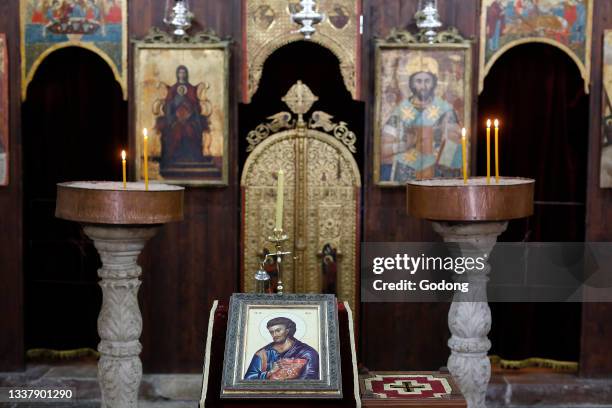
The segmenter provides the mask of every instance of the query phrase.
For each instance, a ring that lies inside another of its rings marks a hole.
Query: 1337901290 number
[[[70,388],[33,388],[25,387],[21,388],[17,387],[4,387],[0,389],[0,402],[21,402],[47,400],[72,400],[75,395],[74,389]]]

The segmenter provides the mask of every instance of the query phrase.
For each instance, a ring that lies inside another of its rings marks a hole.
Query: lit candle
[[[495,167],[496,179],[496,183],[499,183],[499,146],[498,142],[499,130],[499,122],[496,118],[494,122],[495,128]]]
[[[462,146],[462,156],[463,170],[463,174],[464,184],[467,184],[468,180],[467,173],[467,159],[466,150],[467,152],[466,145],[467,141],[466,140],[466,136],[467,132],[465,128],[462,128],[462,140],[461,138]]]
[[[491,125],[491,121],[489,118],[486,125],[487,127],[486,139],[487,163],[487,170],[486,183],[490,185],[490,158],[491,160],[490,153],[490,143]]]
[[[145,190],[148,190],[149,179],[148,174],[148,132],[146,128],[144,128],[143,131],[144,138],[143,139],[144,164],[144,174],[145,186]]]
[[[276,205],[276,213],[275,226],[275,230],[280,231],[282,230],[283,207],[284,191],[284,172],[281,168],[278,172],[277,196]]]
[[[126,189],[127,188],[126,181],[126,154],[125,150],[122,150],[121,154],[122,160],[122,168],[123,184],[123,188]]]

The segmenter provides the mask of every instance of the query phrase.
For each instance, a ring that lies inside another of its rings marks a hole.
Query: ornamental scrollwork
[[[390,43],[406,44],[419,43],[418,39],[411,33],[407,31],[396,28],[393,28],[389,34],[384,40],[385,42]]]
[[[246,138],[249,145],[247,148],[247,152],[251,152],[254,148],[269,136],[282,130],[295,128],[295,119],[293,119],[291,113],[287,112],[280,112],[267,118],[271,122],[259,124],[254,130],[249,132]]]
[[[314,111],[307,126],[312,129],[322,128],[326,132],[331,134],[348,148],[351,153],[356,154],[356,148],[355,144],[357,139],[355,133],[350,130],[349,129],[346,122],[341,121],[337,123],[332,122],[333,116],[321,111]]]
[[[437,44],[460,43],[470,42],[470,40],[463,37],[455,27],[450,27],[445,30],[437,33],[432,42],[429,41],[429,37],[424,34],[426,30],[422,30],[415,34],[397,28],[393,28],[387,37],[382,41],[389,44],[425,44],[430,43]]]
[[[305,127],[312,130],[320,129],[334,137],[345,145],[351,153],[356,154],[356,142],[357,138],[354,132],[349,129],[347,123],[342,121],[336,123],[332,121],[333,116],[322,111],[315,111],[312,114],[306,126],[303,120],[302,115],[308,112],[314,103],[318,100],[317,96],[313,94],[309,87],[300,81],[296,82],[282,99],[287,105],[293,113],[298,115],[297,120],[293,118],[291,113],[284,111],[268,117],[269,122],[260,124],[253,130],[248,133],[246,138],[248,143],[247,152],[251,152],[258,145],[271,135],[282,130],[291,129],[295,129],[299,126],[301,130]]]
[[[229,41],[229,39],[222,40],[212,29],[207,29],[190,36],[191,35],[179,36],[175,36],[157,27],[153,27],[149,32],[141,41],[145,43],[170,44],[213,44],[225,41]]]
[[[331,135],[344,144],[350,152],[354,154],[357,152],[356,145],[357,137],[355,133],[349,129],[348,124],[343,121],[336,123],[332,121],[333,116],[322,111],[314,111],[308,122],[308,129],[320,130]],[[248,133],[246,137],[248,144],[246,151],[251,152],[262,142],[270,136],[283,130],[294,129],[297,127],[297,120],[288,112],[280,112],[267,118],[269,122],[262,123]]]

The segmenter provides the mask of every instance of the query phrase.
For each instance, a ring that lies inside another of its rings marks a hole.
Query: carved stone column
[[[142,375],[142,365],[139,357],[142,347],[139,341],[142,329],[142,317],[139,308],[137,295],[140,284],[141,267],[137,265],[137,259],[146,242],[157,233],[158,226],[137,227],[102,225],[84,225],[84,231],[93,241],[103,264],[98,273],[103,294],[103,303],[98,319],[98,330],[101,340],[97,348],[101,355],[98,365],[98,380],[101,386],[102,400],[102,407],[113,408],[130,408],[138,406],[138,393]]]
[[[458,291],[454,294],[448,317],[448,324],[452,335],[448,342],[451,353],[447,364],[449,370],[458,384],[468,403],[468,408],[484,408],[487,388],[491,373],[490,363],[487,354],[492,344],[487,336],[490,330],[492,321],[486,293],[488,277],[491,268],[488,262],[483,270],[471,269],[462,274],[455,274],[455,282],[469,282],[469,291],[465,293]],[[507,227],[507,222],[468,222],[464,223],[434,222],[433,229],[442,236],[445,242],[455,244],[448,247],[454,257],[488,257],[496,242],[498,237]]]

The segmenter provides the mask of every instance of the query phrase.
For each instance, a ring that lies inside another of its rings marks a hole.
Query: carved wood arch
[[[293,34],[286,37],[280,37],[272,40],[253,59],[251,68],[249,69],[248,86],[248,101],[257,91],[263,72],[264,65],[266,61],[274,52],[283,47],[292,43],[303,40],[302,34]],[[329,50],[338,58],[340,70],[346,87],[353,97],[356,100],[355,63],[353,56],[336,41],[332,38],[322,34],[311,39],[311,41]]]
[[[357,163],[352,155],[354,151],[354,134],[347,128],[345,123],[333,123],[331,115],[315,110],[307,124],[299,113],[297,120],[287,111],[270,117],[271,122],[261,125],[249,135],[250,154],[246,161],[241,179],[243,218],[242,230],[241,283],[243,291],[252,292],[256,290],[254,275],[261,265],[265,249],[272,250],[273,246],[267,239],[273,233],[278,170],[283,169],[285,173],[284,207],[283,228],[289,239],[284,246],[284,250],[292,252],[292,257],[286,257],[283,265],[282,276],[286,293],[323,292],[323,265],[326,249],[333,248],[337,264],[336,293],[340,300],[349,301],[352,307],[358,306],[359,220],[361,177]]]
[[[289,9],[296,6],[300,1],[274,0],[243,0],[243,39],[242,98],[244,103],[250,103],[252,97],[257,91],[262,74],[264,64],[268,57],[281,47],[304,39],[302,35],[296,32],[299,26],[291,21],[291,14]],[[361,0],[336,0],[322,3],[319,10],[329,16],[324,21],[316,26],[316,32],[310,40],[329,50],[338,58],[341,72],[347,89],[355,100],[360,99],[360,55],[361,43],[360,28]],[[342,20],[331,17],[341,9],[346,18]]]

